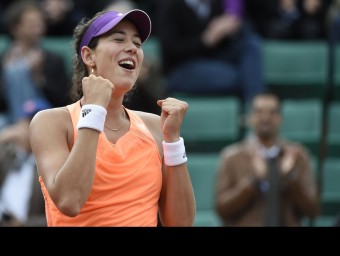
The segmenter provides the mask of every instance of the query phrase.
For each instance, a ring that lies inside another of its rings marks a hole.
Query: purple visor
[[[85,33],[79,47],[79,55],[83,46],[88,46],[92,39],[101,35],[102,35],[110,30],[116,25],[123,19],[125,18],[133,23],[136,27],[139,33],[142,42],[144,42],[149,36],[151,32],[151,21],[147,13],[143,11],[138,9],[134,9],[126,13],[121,13],[114,11],[110,11],[103,14],[96,19],[90,26]]]

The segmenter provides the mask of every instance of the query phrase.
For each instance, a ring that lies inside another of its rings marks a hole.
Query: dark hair
[[[252,106],[253,106],[255,99],[259,98],[260,97],[269,97],[275,99],[278,103],[278,110],[280,114],[281,110],[281,103],[282,101],[280,97],[277,93],[274,92],[269,90],[266,90],[262,92],[255,95],[252,100]]]
[[[71,89],[70,94],[71,99],[75,101],[79,100],[83,96],[82,85],[82,80],[84,77],[89,75],[88,71],[85,64],[82,60],[81,56],[79,54],[79,47],[82,39],[85,33],[95,19],[101,15],[106,12],[98,12],[92,19],[84,18],[80,21],[78,25],[75,27],[73,35],[73,44],[74,54],[72,62],[73,62],[72,71],[72,85]],[[94,49],[98,43],[99,37],[95,37],[97,38],[93,38],[89,44],[89,48]]]

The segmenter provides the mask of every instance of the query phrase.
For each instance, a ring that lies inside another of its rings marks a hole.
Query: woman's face
[[[121,89],[125,92],[131,89],[134,85],[140,72],[142,63],[144,58],[144,54],[141,45],[142,44],[137,30],[134,24],[127,20],[123,20],[115,26],[115,27],[105,34],[99,39],[98,44],[93,53],[96,67],[94,69],[96,74],[111,81],[115,87],[115,91]]]

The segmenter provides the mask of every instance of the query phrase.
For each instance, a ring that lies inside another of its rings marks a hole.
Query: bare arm
[[[68,111],[65,109],[55,109],[43,111],[37,114],[33,119],[30,126],[30,141],[37,163],[38,173],[42,178],[51,198],[59,210],[64,214],[68,216],[76,216],[86,201],[91,190],[94,178],[95,168],[95,161],[99,132],[91,129],[80,129],[76,141],[71,150],[70,147],[70,135],[74,133],[70,117]]]
[[[163,226],[192,226],[194,222],[195,212],[195,204],[193,190],[189,174],[186,163],[175,166],[167,166],[163,164],[162,173],[163,173],[162,188],[159,201],[160,211],[160,218]],[[162,141],[171,142],[179,141],[179,128],[187,108],[187,103],[168,98],[166,103],[160,101],[158,105],[162,106],[163,116],[160,118],[159,116],[155,116],[149,126],[158,144],[161,154],[163,156]]]

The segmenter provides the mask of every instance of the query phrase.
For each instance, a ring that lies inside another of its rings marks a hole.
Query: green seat
[[[187,112],[181,127],[181,134],[185,141],[186,148],[188,152],[194,151],[197,152],[219,151],[220,149],[228,144],[237,140],[239,136],[239,125],[240,103],[237,98],[224,96],[178,96],[178,99],[186,101],[189,105]]]
[[[9,42],[8,37],[4,35],[0,35],[0,54],[2,54],[4,50],[5,50],[8,45]]]
[[[296,41],[287,41],[265,40],[263,49],[264,63],[264,75],[266,84],[274,91],[285,98],[296,98],[319,97],[324,94],[325,85],[327,81],[328,67],[328,56],[327,43],[323,41],[310,41],[306,42]]]
[[[330,103],[328,111],[329,111],[328,118],[328,155],[331,156],[340,156],[340,106],[340,102],[334,102]]]
[[[334,227],[336,220],[335,216],[326,216],[322,215],[313,220],[313,226],[316,227]]]
[[[187,163],[192,184],[195,196],[196,204],[196,216],[194,224],[196,226],[220,226],[221,224],[220,220],[215,210],[215,201],[216,179],[219,157],[219,153],[188,153],[188,161]]]
[[[282,102],[282,106],[283,122],[280,131],[282,136],[293,141],[300,142],[309,149],[310,153],[314,155],[318,154],[321,135],[322,113],[322,105],[321,100],[307,99],[301,100],[297,100],[287,99]]]
[[[333,157],[327,157],[324,161],[322,180],[321,199],[322,203],[322,215],[331,216],[335,216],[339,213],[340,209],[340,157],[337,158]]]
[[[161,55],[160,44],[159,39],[155,36],[150,36],[143,44],[143,49],[145,57],[151,58],[159,63],[161,63]]]
[[[317,156],[315,155],[310,155],[310,164],[311,166],[314,179],[317,180],[318,178],[318,168],[319,160]]]

